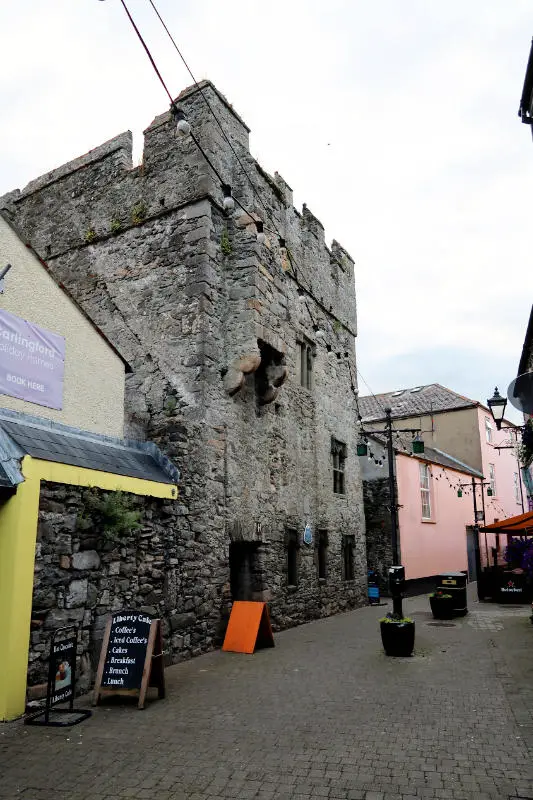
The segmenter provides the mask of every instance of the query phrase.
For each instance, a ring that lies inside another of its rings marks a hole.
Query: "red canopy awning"
[[[533,535],[533,510],[529,512],[502,520],[480,528],[480,532],[489,532],[498,534],[517,535]]]

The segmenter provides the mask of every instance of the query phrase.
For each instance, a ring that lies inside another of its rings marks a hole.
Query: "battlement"
[[[140,236],[143,224],[196,204],[207,196],[222,211],[223,191],[218,178],[191,137],[177,136],[174,117],[169,109],[154,118],[144,132],[144,147],[141,165],[132,165],[132,133],[127,131],[32,181],[20,191],[11,192],[0,199],[0,206],[5,207],[18,222],[38,252],[47,259],[83,247],[132,228],[138,228]],[[230,185],[235,196],[250,213],[252,222],[248,229],[253,233],[253,219],[263,220],[269,231],[269,246],[278,247],[275,229],[293,254],[294,272],[325,306],[332,309],[354,329],[355,311],[353,259],[334,239],[330,251],[326,245],[324,226],[305,204],[300,212],[293,206],[293,190],[279,173],[268,174],[249,152],[249,128],[225,97],[211,82],[206,80],[181,92],[174,102],[184,113],[198,141],[224,182]]]
[[[82,155],[31,181],[19,193],[17,200],[21,199],[50,185],[88,166],[106,159],[112,158],[118,166],[127,169],[132,169],[132,134],[130,130],[117,136]]]

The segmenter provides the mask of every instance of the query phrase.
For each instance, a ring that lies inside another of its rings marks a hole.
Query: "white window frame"
[[[432,520],[433,516],[431,492],[431,472],[428,464],[423,462],[419,463],[419,479],[421,502],[421,506],[422,520]],[[424,512],[430,512],[428,514]]]
[[[492,445],[493,439],[493,428],[489,418],[485,416],[485,429],[486,439],[487,443],[491,443]]]
[[[497,497],[496,488],[495,469],[495,465],[490,463],[489,464],[489,479],[493,497]]]

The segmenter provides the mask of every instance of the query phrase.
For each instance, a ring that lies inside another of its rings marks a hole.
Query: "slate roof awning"
[[[521,536],[529,535],[533,535],[533,510],[529,512],[505,519],[480,528],[481,532]]]
[[[25,454],[37,459],[166,484],[178,484],[179,472],[169,459],[152,442],[141,442],[102,435],[67,426],[44,419],[0,408],[0,486],[15,486],[24,480],[20,467],[20,463]],[[2,484],[2,472],[6,476]]]

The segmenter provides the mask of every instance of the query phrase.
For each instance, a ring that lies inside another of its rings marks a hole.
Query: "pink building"
[[[397,488],[399,544],[407,579],[413,581],[429,578],[444,571],[468,570],[470,580],[477,579],[477,567],[493,563],[497,551],[500,562],[507,542],[491,534],[480,534],[478,553],[474,526],[488,524],[527,511],[527,497],[516,455],[516,427],[507,421],[498,432],[488,407],[436,384],[358,399],[364,428],[380,429],[385,418],[384,409],[390,406],[395,428],[418,428],[425,443],[425,454],[413,456],[406,436],[395,438],[395,469]],[[367,554],[369,566],[384,575],[391,561],[389,507],[386,454],[383,440],[378,436],[371,447],[373,457],[362,459],[367,525]]]
[[[450,457],[428,447],[423,456],[410,456],[401,452],[396,455],[396,473],[399,509],[398,514],[399,541],[401,560],[406,569],[406,580],[417,580],[448,571],[462,571],[468,569],[468,559],[466,529],[472,520],[472,477],[478,483],[481,479],[481,474],[462,465],[452,468],[446,465],[454,462]],[[457,496],[462,491],[462,497]]]

